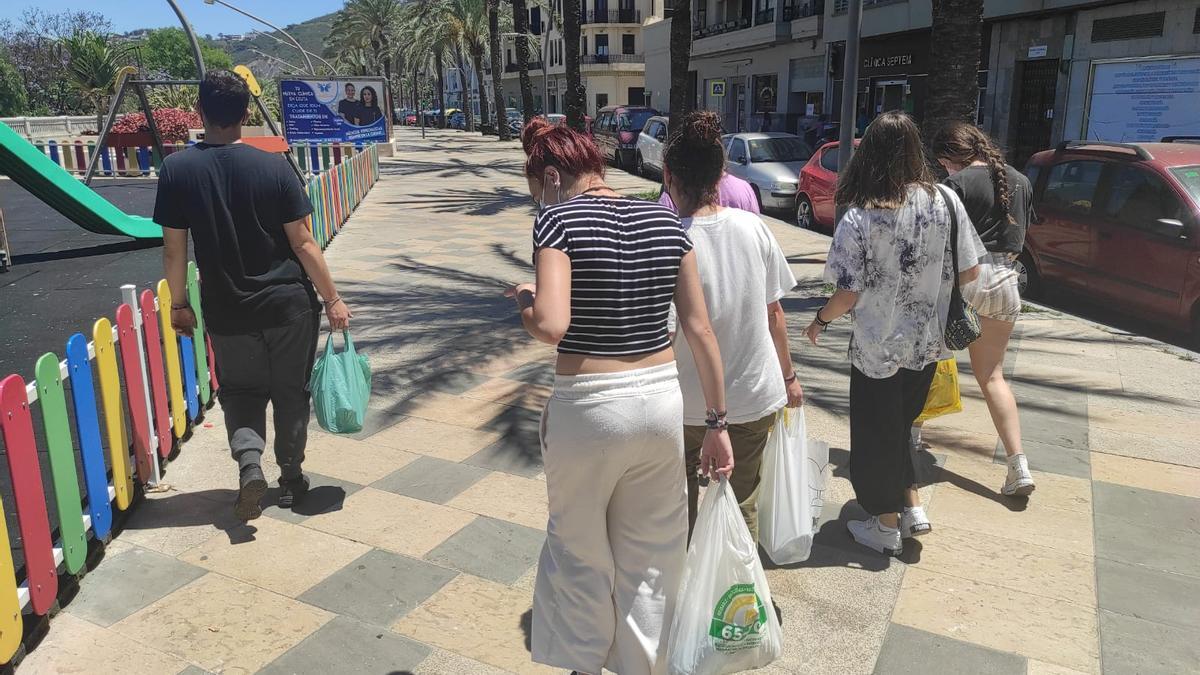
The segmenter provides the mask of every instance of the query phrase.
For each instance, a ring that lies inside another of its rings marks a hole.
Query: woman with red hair
[[[713,478],[728,476],[734,466],[726,425],[722,359],[708,317],[691,243],[674,213],[661,205],[621,196],[604,182],[604,163],[592,140],[577,131],[536,118],[522,133],[529,191],[541,206],[532,230],[536,283],[512,287],[525,329],[535,338],[558,347],[554,390],[542,416],[541,441],[549,501],[547,537],[539,563],[533,610],[532,653],[534,661],[588,675],[599,675],[602,668],[626,675],[656,675],[665,672],[666,640],[686,555],[688,525],[682,426],[682,399],[666,320],[673,299],[678,309],[679,324],[692,347],[708,411],[700,468]]]

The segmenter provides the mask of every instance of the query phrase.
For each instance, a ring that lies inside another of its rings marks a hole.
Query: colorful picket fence
[[[155,148],[147,146],[124,146],[103,148],[95,175],[105,177],[134,177],[157,176],[164,155],[169,155],[192,145],[194,141],[164,144],[162,156]],[[298,143],[291,146],[301,170],[308,175],[315,175],[329,170],[349,158],[363,153],[373,145],[355,144],[318,144]],[[90,158],[98,151],[95,140],[76,139],[72,141],[38,140],[32,143],[55,163],[69,172],[82,176],[86,171]]]
[[[153,290],[122,286],[122,300],[112,316],[96,319],[88,336],[79,331],[66,340],[61,353],[47,352],[35,363],[32,382],[14,373],[0,380],[0,431],[11,480],[13,505],[16,515],[24,561],[24,578],[17,578],[6,524],[0,519],[0,662],[10,662],[22,642],[23,612],[44,617],[56,602],[60,571],[73,576],[83,572],[90,538],[103,541],[111,535],[115,514],[131,508],[138,486],[157,484],[163,466],[220,388],[202,321],[192,338],[176,335],[170,324],[171,292],[164,279]],[[198,318],[202,318],[196,264],[188,263],[187,298]],[[44,447],[38,447],[34,427],[34,406],[39,406]],[[52,489],[48,495],[43,484],[40,456],[47,458]],[[52,497],[57,517],[51,522],[47,505]],[[83,473],[82,492],[76,468],[76,453]]]
[[[310,225],[314,238],[324,250],[379,177],[378,151],[375,145],[369,145],[361,152],[348,157],[341,155],[341,162],[309,179],[308,191],[313,207]]]
[[[170,323],[171,291],[164,279],[153,289],[138,290],[134,285],[122,286],[122,300],[112,316],[96,319],[88,336],[80,331],[66,340],[61,354],[47,351],[34,365],[32,382],[15,373],[0,380],[0,438],[12,484],[11,506],[0,496],[0,509],[14,507],[24,560],[23,575],[18,577],[6,522],[0,517],[0,664],[10,663],[22,645],[25,613],[44,618],[56,604],[60,574],[77,575],[84,571],[89,539],[103,541],[111,535],[116,515],[131,508],[141,486],[156,486],[164,466],[216,396],[219,384],[210,341],[204,329],[197,267],[189,262],[186,292],[198,321],[194,337],[177,336]],[[339,155],[340,162],[310,179],[306,187],[314,209],[310,223],[315,239],[325,249],[379,177],[378,153],[372,145],[359,152]],[[34,406],[39,406],[43,442],[39,445],[34,427]],[[40,456],[49,461],[50,491],[44,486]],[[51,522],[48,503],[52,498],[58,516]],[[84,476],[81,489],[75,456]]]

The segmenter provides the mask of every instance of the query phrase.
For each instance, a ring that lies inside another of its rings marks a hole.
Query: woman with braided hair
[[[950,174],[945,183],[958,193],[987,251],[976,280],[962,287],[963,297],[980,315],[983,330],[980,338],[969,346],[971,366],[1008,457],[1008,474],[1001,491],[1006,496],[1028,496],[1035,487],[1022,446],[1017,405],[1009,385],[1003,376],[1003,362],[1009,339],[1021,309],[1015,260],[1022,250],[1025,233],[1032,214],[1032,188],[1026,177],[1004,161],[1002,154],[989,137],[975,126],[962,122],[948,125],[937,134],[932,144],[933,151],[939,162]]]

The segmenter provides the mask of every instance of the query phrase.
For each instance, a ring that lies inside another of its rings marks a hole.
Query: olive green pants
[[[728,428],[734,459],[734,469],[729,481],[753,540],[757,543],[759,539],[757,497],[760,484],[763,454],[768,437],[776,419],[777,413],[772,413],[756,421],[740,424],[730,424]],[[701,448],[707,428],[703,426],[684,426],[685,463],[687,476],[688,496],[689,540],[697,517],[699,485],[697,473],[699,468]]]

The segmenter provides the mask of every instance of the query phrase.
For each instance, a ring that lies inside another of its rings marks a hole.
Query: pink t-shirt
[[[760,209],[751,185],[746,181],[730,174],[725,172],[719,182],[719,196],[718,201],[719,205],[751,212],[755,214],[760,214]],[[659,200],[660,204],[676,210],[675,206],[668,193],[664,190]]]

